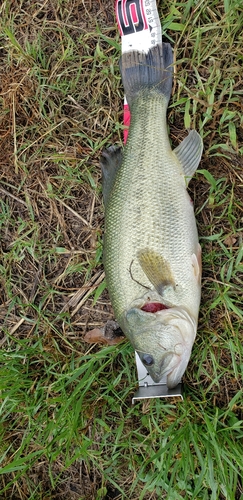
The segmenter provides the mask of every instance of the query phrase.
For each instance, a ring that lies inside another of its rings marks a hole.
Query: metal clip
[[[138,376],[139,388],[137,392],[134,395],[132,399],[132,404],[134,404],[136,400],[155,398],[179,397],[183,400],[182,389],[182,385],[180,382],[175,388],[171,389],[168,388],[166,382],[166,377],[162,378],[162,379],[159,383],[155,383],[147,372],[146,368],[141,361],[137,353],[135,352],[136,356],[136,360]]]

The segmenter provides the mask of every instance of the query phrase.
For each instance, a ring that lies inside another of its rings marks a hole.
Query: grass
[[[91,2],[87,0],[19,1],[2,1],[0,8],[0,137],[0,229],[1,235],[0,286],[0,391],[0,498],[18,500],[108,500],[115,499],[149,500],[166,499],[243,500],[242,474],[243,418],[242,393],[243,358],[242,341],[243,230],[242,175],[243,132],[242,127],[242,33],[243,12],[241,0],[175,2],[166,0],[158,5],[166,39],[173,43],[177,63],[174,87],[168,115],[172,143],[175,147],[185,135],[185,128],[195,127],[204,138],[204,152],[200,168],[190,185],[190,194],[194,201],[203,253],[202,299],[198,332],[189,366],[184,377],[185,387],[184,401],[147,401],[131,406],[131,398],[136,388],[136,373],[133,350],[127,341],[113,348],[86,344],[83,339],[86,331],[105,324],[113,315],[105,284],[102,263],[102,236],[104,217],[101,190],[99,159],[103,147],[122,140],[122,88],[118,66],[120,43],[112,4],[106,0]]]

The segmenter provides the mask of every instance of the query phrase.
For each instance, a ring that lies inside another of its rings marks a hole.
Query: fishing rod
[[[156,0],[116,0],[115,6],[116,18],[121,38],[121,50],[122,54],[133,50],[147,53],[152,47],[162,42],[162,31],[156,3]],[[133,404],[138,400],[153,398],[180,397],[183,399],[182,392],[182,384],[180,383],[173,389],[168,389],[166,381],[167,376],[164,376],[159,383],[155,383],[147,372],[146,368],[141,361],[136,351],[135,356],[137,368],[139,390],[134,395],[132,399]],[[124,107],[123,122],[126,128],[124,130],[124,143],[126,143],[129,131],[130,119],[130,111],[125,95],[124,98]]]

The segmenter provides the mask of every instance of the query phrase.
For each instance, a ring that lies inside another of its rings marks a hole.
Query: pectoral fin
[[[191,130],[187,137],[183,140],[179,146],[172,151],[175,153],[179,161],[182,166],[185,176],[187,185],[197,169],[200,161],[203,149],[203,142],[199,134],[195,130]]]
[[[141,266],[144,272],[149,280],[161,296],[165,288],[170,287],[174,287],[175,285],[174,279],[172,274],[170,265],[168,261],[162,256],[153,251],[148,249],[145,249],[138,252],[138,259]]]
[[[112,146],[103,151],[100,163],[102,171],[102,189],[105,206],[106,205],[116,177],[117,172],[122,162],[122,151],[120,147]]]

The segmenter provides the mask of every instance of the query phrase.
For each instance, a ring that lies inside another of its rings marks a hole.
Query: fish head
[[[197,322],[189,313],[187,310],[179,307],[174,307],[161,310],[155,313],[146,312],[139,308],[135,307],[126,312],[126,334],[154,382],[158,383],[163,377],[167,376],[167,386],[171,388],[175,387],[180,382],[189,361],[191,351],[196,334]]]

